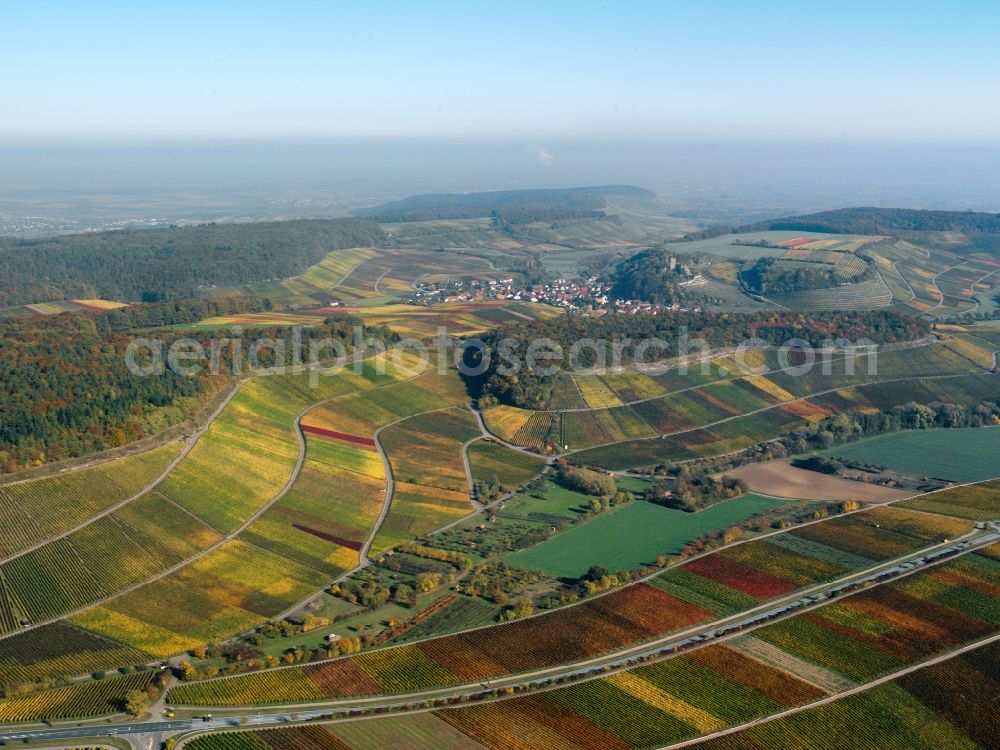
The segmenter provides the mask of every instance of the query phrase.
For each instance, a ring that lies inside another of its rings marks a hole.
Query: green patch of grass
[[[540,569],[554,576],[579,577],[592,565],[599,564],[611,570],[633,569],[651,563],[661,554],[675,554],[686,544],[704,533],[728,528],[759,512],[771,510],[785,502],[752,494],[713,506],[698,513],[688,513],[638,501],[601,514],[586,522],[573,527],[534,547],[506,556],[508,563],[531,569]]]
[[[828,451],[829,455],[886,466],[892,469],[919,477],[928,476],[948,479],[960,482],[974,482],[1000,476],[1000,428],[989,427],[900,432],[877,436],[837,447]]]
[[[567,519],[578,519],[582,509],[588,507],[590,498],[585,495],[563,487],[549,480],[541,491],[518,495],[507,502],[499,515],[503,517],[530,520],[550,516],[560,516]]]
[[[625,491],[632,491],[635,495],[643,492],[653,483],[649,480],[628,476],[619,476],[615,478],[616,483],[620,490]]]

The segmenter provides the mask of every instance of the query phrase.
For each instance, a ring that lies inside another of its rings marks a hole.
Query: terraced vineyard
[[[352,369],[319,377],[316,389],[308,387],[305,374],[251,380],[230,403],[202,439],[160,486],[68,535],[0,564],[0,633],[42,623],[112,596],[107,603],[77,615],[79,621],[119,642],[133,645],[129,661],[176,653],[199,643],[245,629],[285,610],[322,587],[327,577],[356,565],[357,551],[370,534],[384,499],[381,461],[376,456],[314,447],[294,487],[236,540],[220,546],[225,538],[211,523],[231,531],[261,502],[269,502],[289,479],[276,474],[274,483],[255,486],[254,495],[245,490],[275,465],[275,456],[291,462],[297,454],[294,421],[303,404],[404,382],[418,374],[416,358],[405,358],[397,365],[388,362],[382,372],[369,360],[356,372]],[[361,495],[340,495],[347,504],[329,505],[325,494],[333,468],[325,460],[355,468],[356,487],[339,480],[335,486]],[[158,619],[147,611],[146,602],[172,602],[178,613],[196,604],[196,620]],[[220,481],[216,472],[198,473],[221,451],[220,460],[238,481],[215,493],[204,481]],[[430,398],[441,401],[449,388],[431,381]],[[34,645],[31,633],[2,643]],[[60,659],[46,663],[51,675],[60,676]],[[119,666],[112,649],[102,649],[111,666]],[[359,498],[368,504],[368,518],[357,513]],[[7,682],[9,672],[0,669],[0,682]],[[219,502],[240,495],[237,503]],[[282,448],[282,435],[293,443]],[[184,596],[187,586],[199,593]],[[142,586],[171,570],[170,575]]]
[[[694,560],[651,579],[575,605],[526,619],[309,666],[275,670],[181,686],[170,691],[171,702],[191,705],[241,705],[255,695],[275,696],[275,702],[303,702],[384,692],[414,691],[452,684],[488,680],[588,658],[756,606],[763,602],[871,565],[873,560],[842,553],[841,548],[800,542],[798,536],[808,532],[822,538],[826,527],[846,520],[865,532],[869,544],[879,545],[900,555],[939,542],[944,534],[954,535],[972,528],[970,522],[887,508],[877,509],[843,519],[832,519],[797,530],[797,538],[786,547],[770,540],[753,541]]]
[[[979,521],[993,520],[1000,517],[1000,480],[992,480],[976,484],[959,487],[908,500],[900,505],[904,507]]]
[[[328,579],[321,573],[238,540],[229,542],[206,556],[168,576],[69,618],[68,623],[160,658],[173,655],[234,633],[245,631],[281,613],[319,590]]]
[[[313,701],[329,698],[385,692],[400,692],[486,679],[584,658],[710,619],[711,614],[646,585],[636,585],[570,608],[556,611],[521,621],[424,641],[306,667],[272,671],[181,686],[171,691],[170,700],[177,704],[238,705],[263,689],[278,702]]]
[[[95,466],[39,479],[0,485],[0,559],[16,554],[50,538],[67,532],[96,515],[126,500],[154,481],[179,453],[183,445],[179,440],[159,448]]]
[[[948,402],[972,407],[982,401],[1000,399],[1000,380],[988,373],[944,378],[920,378],[842,388],[833,392],[738,417],[722,417],[725,421],[712,424],[710,428],[688,428],[659,439],[633,440],[589,449],[574,453],[574,461],[613,470],[719,455],[742,449],[790,432],[797,427],[826,415],[842,411],[887,410],[912,402],[921,403]]]
[[[294,419],[310,402],[397,382],[414,376],[415,358],[396,365],[388,363],[383,373],[369,361],[357,373],[350,369],[319,378],[316,389],[309,388],[305,374],[257,378],[246,383],[199,441],[156,489],[87,525],[0,565],[0,580],[7,581],[0,591],[0,632],[10,632],[22,626],[47,622],[152,579],[219,544],[288,485],[299,451]],[[354,566],[357,559],[329,549],[313,550],[319,557],[313,558],[281,545],[288,527],[274,521],[275,515],[314,501],[300,491],[289,493],[288,499],[247,532],[247,538],[272,547],[334,574]],[[137,484],[177,453],[171,446],[127,460],[136,471],[122,475]],[[367,538],[382,501],[368,495],[372,504],[368,524],[352,533],[359,542]],[[310,463],[301,479],[302,486],[312,481],[315,489],[317,463]],[[266,607],[268,615],[281,610]],[[271,541],[262,530],[277,536]],[[297,541],[312,535],[304,531]],[[96,467],[105,474],[111,467]],[[318,540],[328,547],[330,540]]]
[[[818,750],[835,750],[842,747],[842,737],[853,736],[852,745],[860,750],[900,747],[934,750],[941,747],[989,747],[995,739],[988,718],[994,713],[997,690],[997,666],[1000,661],[1000,646],[991,644],[899,678],[859,694],[717,739],[693,745],[700,750],[747,750],[753,746],[788,750],[807,745]]]
[[[813,311],[832,310],[868,310],[886,307],[892,303],[894,296],[892,291],[880,277],[872,280],[845,284],[832,288],[782,294],[768,296],[770,300],[788,309]]]
[[[523,484],[540,473],[545,465],[544,459],[516,451],[492,441],[480,440],[469,445],[468,452],[473,478],[477,482],[496,482],[513,489]]]
[[[308,405],[308,395],[301,393],[288,379],[271,377],[250,380],[241,390],[183,461],[157,488],[162,495],[195,514],[223,533],[231,533],[282,489],[291,478],[298,454],[294,422],[296,414]]]
[[[468,481],[463,466],[462,454],[464,443],[480,435],[476,420],[468,409],[458,408],[415,416],[385,429],[381,434],[381,440],[389,459],[396,484],[388,514],[377,535],[373,547],[376,552],[385,550],[472,513]]]
[[[432,714],[487,748],[637,748],[659,747],[742,724],[792,708],[809,705],[847,688],[825,688],[800,678],[785,667],[742,650],[743,637],[732,644],[716,644],[595,679],[526,696],[437,711]],[[808,653],[812,661],[827,669],[845,667],[853,678],[866,681],[997,631],[998,621],[990,592],[1000,579],[1000,570],[975,553],[768,626],[754,635],[774,641],[776,633],[800,633],[804,627],[829,627],[828,635],[791,638],[792,654]],[[936,709],[941,717],[987,716],[994,687],[990,681],[996,645],[918,671],[846,701],[868,707],[871,701],[894,699],[902,711],[897,719],[873,727],[875,738],[891,738],[893,729],[927,737],[927,721]],[[764,724],[749,731],[753,737],[774,738],[779,747],[816,746],[816,737],[827,736],[810,716],[839,717],[830,710],[836,703],[779,720],[783,725]],[[314,734],[319,747],[352,747],[349,737],[391,736],[393,724],[411,719],[392,717],[361,722],[368,727],[355,735],[338,724]],[[198,749],[235,747],[240,735],[198,739]],[[979,687],[972,703],[953,695],[958,684]],[[705,747],[752,747],[732,737],[708,742]],[[957,726],[934,722],[935,743]],[[273,731],[269,742],[304,741],[293,732],[281,738]],[[987,737],[985,729],[966,729],[975,737]],[[900,685],[910,692],[902,703]]]
[[[149,658],[146,653],[99,637],[93,634],[62,623],[57,623],[26,632],[16,638],[0,640],[0,673],[3,677],[3,685],[13,685],[40,681],[53,677],[86,674],[105,669],[110,665],[123,666],[143,663]]]
[[[126,696],[134,690],[144,690],[151,684],[151,674],[147,672],[97,681],[88,681],[69,686],[45,690],[19,697],[0,698],[0,722],[11,723],[91,718],[124,712]]]
[[[213,734],[180,743],[195,750],[250,748],[509,750],[637,750],[713,738],[705,747],[991,747],[998,648],[981,645],[1000,636],[1000,546],[992,523],[1000,514],[1000,475],[994,422],[1000,421],[999,330],[976,324],[994,312],[996,237],[934,231],[901,235],[768,231],[662,244],[685,219],[635,225],[644,210],[623,198],[613,217],[519,220],[503,210],[466,219],[399,222],[371,235],[379,246],[311,251],[305,273],[205,293],[269,296],[205,308],[176,299],[99,316],[102,304],[41,303],[53,316],[34,323],[57,326],[64,307],[117,335],[134,323],[207,339],[231,326],[346,331],[354,319],[389,328],[368,344],[484,332],[494,354],[509,323],[514,337],[550,334],[562,344],[591,335],[640,337],[684,325],[720,350],[670,361],[671,367],[510,376],[491,368],[482,381],[420,359],[417,344],[351,366],[247,376],[205,429],[146,453],[0,488],[0,723],[66,722],[106,728],[136,690],[153,698],[171,673],[179,680],[164,699],[183,716],[221,709],[217,722],[196,726]],[[627,269],[648,258],[669,277],[667,302],[680,293],[678,308],[598,302],[623,290]],[[809,286],[821,276],[840,286],[751,299],[739,274],[763,257]],[[885,341],[878,354],[820,343],[814,364],[804,347],[778,350],[760,342],[798,337]],[[751,489],[707,476],[746,470]],[[1000,227],[995,217],[964,214],[951,220]],[[767,484],[767,470],[783,475],[785,492]],[[44,461],[30,438],[17,450]],[[66,404],[88,397],[81,389],[65,391]],[[842,461],[799,461],[810,452]],[[978,651],[928,665],[974,645]],[[239,725],[298,723],[287,729]]]
[[[258,295],[266,297],[279,305],[300,305],[327,304],[337,286],[360,264],[376,256],[378,251],[373,248],[361,248],[335,249],[317,264],[310,267],[300,276],[278,282],[272,282],[233,287],[218,288],[211,291],[213,297],[227,297],[243,294]]]
[[[882,352],[874,358],[862,353],[845,360],[842,355],[826,364],[818,362],[806,373],[788,370],[797,366],[786,359],[783,363],[776,352],[753,350],[741,356],[739,364],[731,358],[718,358],[704,367],[693,364],[686,373],[673,372],[652,376],[634,371],[613,375],[576,377],[578,381],[605,394],[602,407],[561,412],[533,411],[502,405],[487,409],[483,415],[488,429],[508,443],[540,450],[550,442],[573,452],[622,442],[623,453],[655,451],[662,446],[633,442],[660,435],[690,433],[709,424],[717,434],[703,450],[672,454],[669,441],[662,454],[667,460],[680,460],[698,455],[712,455],[744,447],[762,432],[762,439],[786,432],[803,421],[816,421],[836,409],[877,408],[877,403],[863,398],[855,389],[884,381],[932,376],[972,375],[983,372],[978,364],[941,343],[910,349]],[[942,398],[950,398],[950,394],[927,392],[914,383],[911,398],[925,403]],[[740,425],[755,424],[749,417],[740,423],[741,415],[754,415],[763,429],[737,432]],[[681,443],[702,446],[706,441],[699,435],[681,437]],[[733,378],[733,373],[746,372],[747,367],[763,368],[766,373]],[[876,391],[881,402],[893,398],[890,391]],[[608,406],[610,397],[627,405]],[[632,464],[609,464],[607,468],[624,468]]]
[[[482,333],[499,325],[516,323],[528,320],[544,320],[560,314],[558,309],[544,304],[527,302],[487,300],[473,303],[463,302],[442,304],[429,307],[417,307],[405,304],[367,304],[362,307],[347,308],[345,312],[358,317],[370,326],[387,326],[404,336],[428,340],[439,334],[442,327],[451,335],[460,336]]]

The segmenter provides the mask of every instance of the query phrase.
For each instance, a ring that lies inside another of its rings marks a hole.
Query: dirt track
[[[878,503],[895,500],[918,493],[910,491],[889,488],[797,468],[781,461],[747,465],[725,473],[731,476],[743,479],[752,491],[763,494],[797,499],[838,501],[855,500]]]

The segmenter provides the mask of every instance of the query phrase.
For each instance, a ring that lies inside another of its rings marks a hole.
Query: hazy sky
[[[110,2],[0,0],[0,141],[89,139],[344,138],[448,137],[536,139],[542,150],[547,139],[744,140],[990,143],[1000,142],[1000,1],[892,2],[709,2],[572,1],[438,2],[198,0]]]

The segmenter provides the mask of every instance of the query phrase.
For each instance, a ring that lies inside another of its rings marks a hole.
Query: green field
[[[474,481],[490,482],[499,481],[502,485],[514,488],[526,482],[541,472],[545,465],[545,458],[519,452],[496,443],[479,440],[468,447],[468,454]]]
[[[886,466],[894,470],[920,477],[932,477],[952,480],[958,482],[975,482],[1000,476],[1000,429],[993,427],[898,432],[874,437],[837,447],[825,452],[829,455]]]
[[[759,512],[772,509],[786,502],[750,494],[743,497],[716,505],[697,513],[687,513],[640,501],[634,502],[573,527],[541,544],[506,556],[507,562],[526,568],[540,569],[554,576],[579,577],[592,565],[599,564],[611,570],[633,569],[652,562],[661,554],[669,555],[677,552],[687,543],[704,533],[734,525]]]

